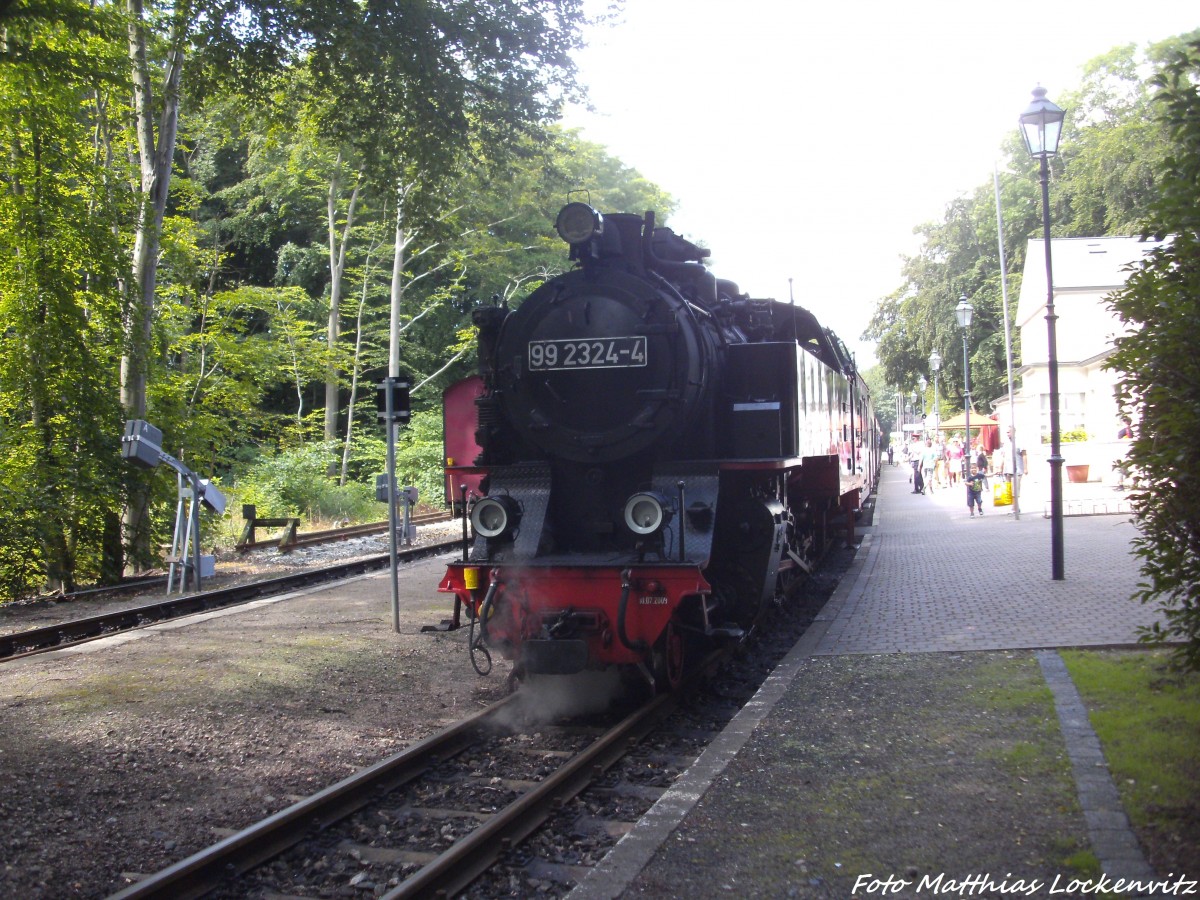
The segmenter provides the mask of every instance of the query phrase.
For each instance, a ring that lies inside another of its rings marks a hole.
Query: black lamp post
[[[964,476],[969,475],[969,464],[972,454],[970,428],[971,394],[969,376],[969,365],[967,335],[972,318],[973,309],[964,292],[960,298],[955,310],[957,322],[962,330],[964,365],[964,395],[966,439],[963,468]]]
[[[940,425],[940,410],[938,386],[938,374],[940,370],[942,362],[942,358],[935,348],[929,356],[929,363],[934,381],[934,426],[935,434],[938,430]]]
[[[1047,289],[1046,316],[1048,339],[1048,369],[1050,404],[1051,453],[1049,460],[1051,467],[1051,491],[1052,579],[1064,581],[1062,466],[1059,403],[1058,366],[1056,344],[1056,321],[1052,267],[1048,181],[1049,177],[1049,158],[1056,155],[1065,114],[1064,110],[1046,98],[1046,90],[1040,86],[1033,90],[1033,100],[1019,118],[1022,134],[1028,151],[1032,157],[1039,160],[1042,197],[1043,229]]]

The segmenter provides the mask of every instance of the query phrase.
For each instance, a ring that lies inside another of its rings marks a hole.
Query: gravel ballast
[[[431,733],[507,693],[507,666],[499,660],[491,677],[481,679],[472,671],[466,651],[467,632],[420,633],[449,615],[451,599],[435,590],[444,569],[442,560],[426,560],[400,570],[401,630],[393,631],[388,572],[163,625],[5,664],[0,702],[0,814],[7,836],[0,895],[12,897],[102,897],[125,885],[133,875],[154,872]],[[36,620],[69,612],[33,606]],[[4,616],[10,629],[22,611],[9,609]]]

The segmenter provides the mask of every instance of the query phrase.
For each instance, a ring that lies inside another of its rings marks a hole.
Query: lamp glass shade
[[[939,371],[942,363],[942,358],[935,348],[931,353],[929,359],[929,363],[931,370],[935,373]]]
[[[1066,111],[1047,99],[1045,89],[1039,86],[1033,90],[1033,100],[1019,118],[1023,137],[1028,151],[1033,158],[1054,156],[1057,152]]]
[[[964,329],[969,328],[972,318],[973,308],[965,296],[960,299],[955,311],[957,321],[960,327]]]

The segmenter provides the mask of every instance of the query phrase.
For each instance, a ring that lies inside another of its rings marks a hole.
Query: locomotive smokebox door
[[[497,353],[502,364],[498,372],[498,392],[505,417],[524,439],[551,457],[593,464],[626,459],[669,440],[686,441],[691,427],[702,417],[716,362],[713,338],[700,326],[679,298],[642,279],[615,269],[601,269],[594,273],[578,269],[536,290],[507,320]]]

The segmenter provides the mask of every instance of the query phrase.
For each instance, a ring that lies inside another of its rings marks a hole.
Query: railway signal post
[[[393,620],[393,627],[396,632],[400,632],[399,615],[398,565],[397,552],[397,517],[396,510],[397,496],[395,472],[396,442],[399,425],[408,423],[410,416],[410,403],[409,390],[411,383],[407,374],[386,377],[377,387],[377,402],[378,414],[387,431],[387,446],[386,499],[388,503],[390,571]]]

